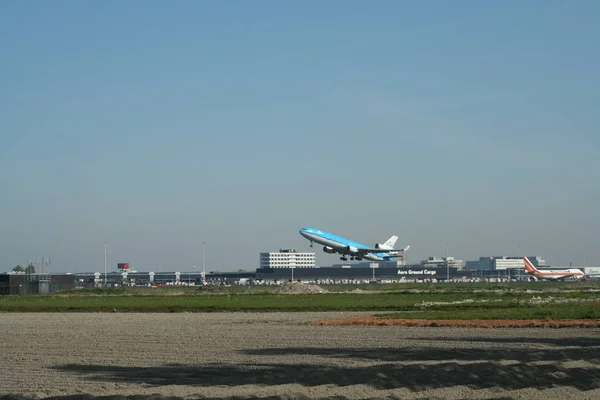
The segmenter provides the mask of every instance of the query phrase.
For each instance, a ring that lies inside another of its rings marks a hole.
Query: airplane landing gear
[[[313,247],[313,243],[312,240],[310,243],[310,247]]]

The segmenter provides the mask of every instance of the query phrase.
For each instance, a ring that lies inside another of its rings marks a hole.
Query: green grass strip
[[[237,294],[233,293],[211,294],[153,295],[146,294],[142,295],[117,293],[100,295],[50,295],[12,296],[0,297],[0,312],[107,312],[115,310],[119,312],[194,312],[239,311],[267,312],[272,311],[409,311],[425,313],[439,312],[460,314],[469,312],[484,315],[495,310],[532,308],[532,305],[521,305],[519,301],[529,301],[535,297],[545,301],[570,299],[578,301],[564,306],[574,310],[588,309],[590,305],[600,301],[600,293],[575,290],[571,291],[532,294],[521,292],[490,293],[480,292],[433,292],[419,293],[407,292],[364,294],[336,293],[318,294]],[[559,308],[564,305],[551,305]]]

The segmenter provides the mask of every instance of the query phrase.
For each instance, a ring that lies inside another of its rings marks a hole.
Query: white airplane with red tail
[[[526,272],[531,275],[534,279],[551,280],[563,280],[568,278],[579,279],[585,276],[584,272],[579,269],[573,269],[573,268],[562,270],[542,270],[538,269],[531,263],[527,257],[523,257]]]

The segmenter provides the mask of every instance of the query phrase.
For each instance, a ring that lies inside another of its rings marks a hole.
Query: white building
[[[446,267],[446,263],[448,264],[447,266],[451,268],[456,268],[461,269],[463,266],[463,260],[459,260],[449,256],[450,257],[444,257],[440,258],[434,257],[430,257],[426,260],[421,260],[421,265],[426,268],[442,267]]]
[[[472,270],[495,270],[518,269],[524,269],[524,262],[522,257],[506,256],[495,256],[493,257],[481,257],[476,261],[467,261],[465,265],[465,269]],[[545,266],[546,262],[544,259],[538,256],[527,256],[533,265],[537,267]]]
[[[279,252],[260,253],[260,268],[315,268],[315,253],[300,253],[293,249],[280,249]]]
[[[584,270],[584,271],[587,275],[594,276],[600,276],[600,267],[586,267],[588,266],[580,268],[580,269]],[[573,268],[575,267],[570,267]]]

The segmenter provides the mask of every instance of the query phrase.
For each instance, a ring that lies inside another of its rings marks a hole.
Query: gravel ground
[[[430,328],[386,326],[307,326],[303,322],[339,316],[359,316],[373,313],[338,313],[198,313],[157,314],[81,313],[0,313],[0,399],[17,398],[25,399],[78,395],[74,398],[95,398],[105,396],[136,399],[164,396],[174,398],[286,399],[307,398],[315,399],[420,398],[458,399],[553,398],[600,399],[600,329]]]

